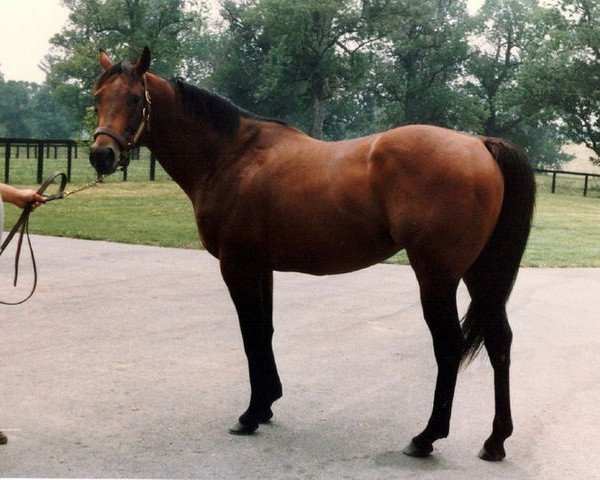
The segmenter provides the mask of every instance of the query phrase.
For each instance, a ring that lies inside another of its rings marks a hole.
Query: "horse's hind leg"
[[[491,322],[486,331],[484,343],[494,371],[495,405],[495,414],[492,435],[485,441],[484,446],[478,456],[484,460],[497,461],[505,458],[504,441],[512,434],[513,426],[511,414],[509,381],[510,351],[512,340],[512,332],[508,323],[505,308],[503,307],[495,314],[497,321]]]
[[[404,450],[404,454],[420,457],[429,455],[433,449],[433,442],[448,435],[455,385],[463,348],[463,339],[456,306],[456,292],[458,281],[450,280],[438,280],[429,278],[419,278],[422,305],[425,319],[433,338],[434,351],[438,369],[432,414],[426,427]]]
[[[273,282],[272,271],[267,271],[251,268],[246,268],[237,262],[231,263],[221,261],[221,267],[222,273],[237,311],[241,329],[244,347],[248,362],[251,391],[250,403],[247,409],[239,418],[238,424],[230,429],[230,433],[240,435],[252,434],[258,427],[259,423],[268,422],[272,416],[271,406],[273,402],[282,396],[282,389],[275,362],[272,346],[273,327],[272,318],[272,294]]]
[[[512,332],[508,322],[505,306],[500,302],[489,302],[489,296],[481,292],[480,287],[485,283],[471,275],[466,275],[465,281],[473,299],[468,311],[466,321],[480,329],[479,335],[483,337],[484,344],[494,371],[495,407],[495,413],[492,433],[485,442],[478,456],[485,460],[495,461],[502,460],[505,456],[504,442],[512,434],[513,426],[511,412],[509,380],[510,358],[510,352],[512,340]]]

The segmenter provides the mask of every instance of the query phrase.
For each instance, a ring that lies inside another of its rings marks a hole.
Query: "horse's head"
[[[97,128],[94,134],[94,142],[90,150],[90,162],[99,174],[111,174],[119,167],[126,167],[129,161],[128,152],[138,143],[148,126],[150,111],[150,98],[147,88],[146,76],[151,60],[150,50],[146,46],[141,56],[134,62],[125,61],[114,65],[105,51],[100,51],[100,63],[104,71],[99,77],[94,85],[93,90],[97,114]]]

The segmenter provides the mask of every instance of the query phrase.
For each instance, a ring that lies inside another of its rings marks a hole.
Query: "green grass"
[[[45,235],[112,241],[116,242],[185,248],[199,248],[200,246],[191,203],[175,183],[168,181],[144,182],[111,183],[103,184],[39,208],[30,219],[30,232]],[[9,204],[6,208],[5,230],[16,221],[19,210]]]
[[[128,182],[123,183],[117,173],[104,184],[60,201],[53,202],[35,212],[30,221],[30,232],[47,235],[182,248],[201,248],[190,202],[180,189],[161,171],[157,170],[157,182],[148,182],[148,162],[143,158],[132,162]],[[583,179],[575,177],[569,179],[559,178],[557,194],[550,194],[550,177],[538,176],[538,196],[533,228],[523,262],[524,266],[549,267],[600,267],[600,184],[590,182],[588,198],[582,197]],[[94,173],[83,159],[74,162],[72,187],[94,179]],[[30,172],[25,172],[25,165],[12,162],[10,176],[20,179],[20,186],[31,186],[35,177],[35,168]],[[5,230],[9,228],[16,220],[20,210],[9,205],[6,208]],[[388,262],[407,264],[406,254],[401,252]],[[49,165],[45,174],[65,166]]]
[[[538,195],[533,227],[523,261],[523,265],[542,267],[600,267],[600,198],[585,198],[578,196],[559,194],[553,194],[541,191]]]

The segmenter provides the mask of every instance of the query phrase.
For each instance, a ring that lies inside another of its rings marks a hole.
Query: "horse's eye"
[[[128,100],[129,104],[133,106],[136,106],[140,104],[142,100],[142,95],[132,94],[130,96],[129,94]]]

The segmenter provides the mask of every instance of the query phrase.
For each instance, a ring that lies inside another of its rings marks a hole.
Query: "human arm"
[[[2,201],[11,203],[23,209],[29,202],[33,202],[33,209],[37,208],[40,204],[45,202],[45,198],[37,193],[35,190],[27,189],[19,189],[10,185],[0,183],[0,194]]]

